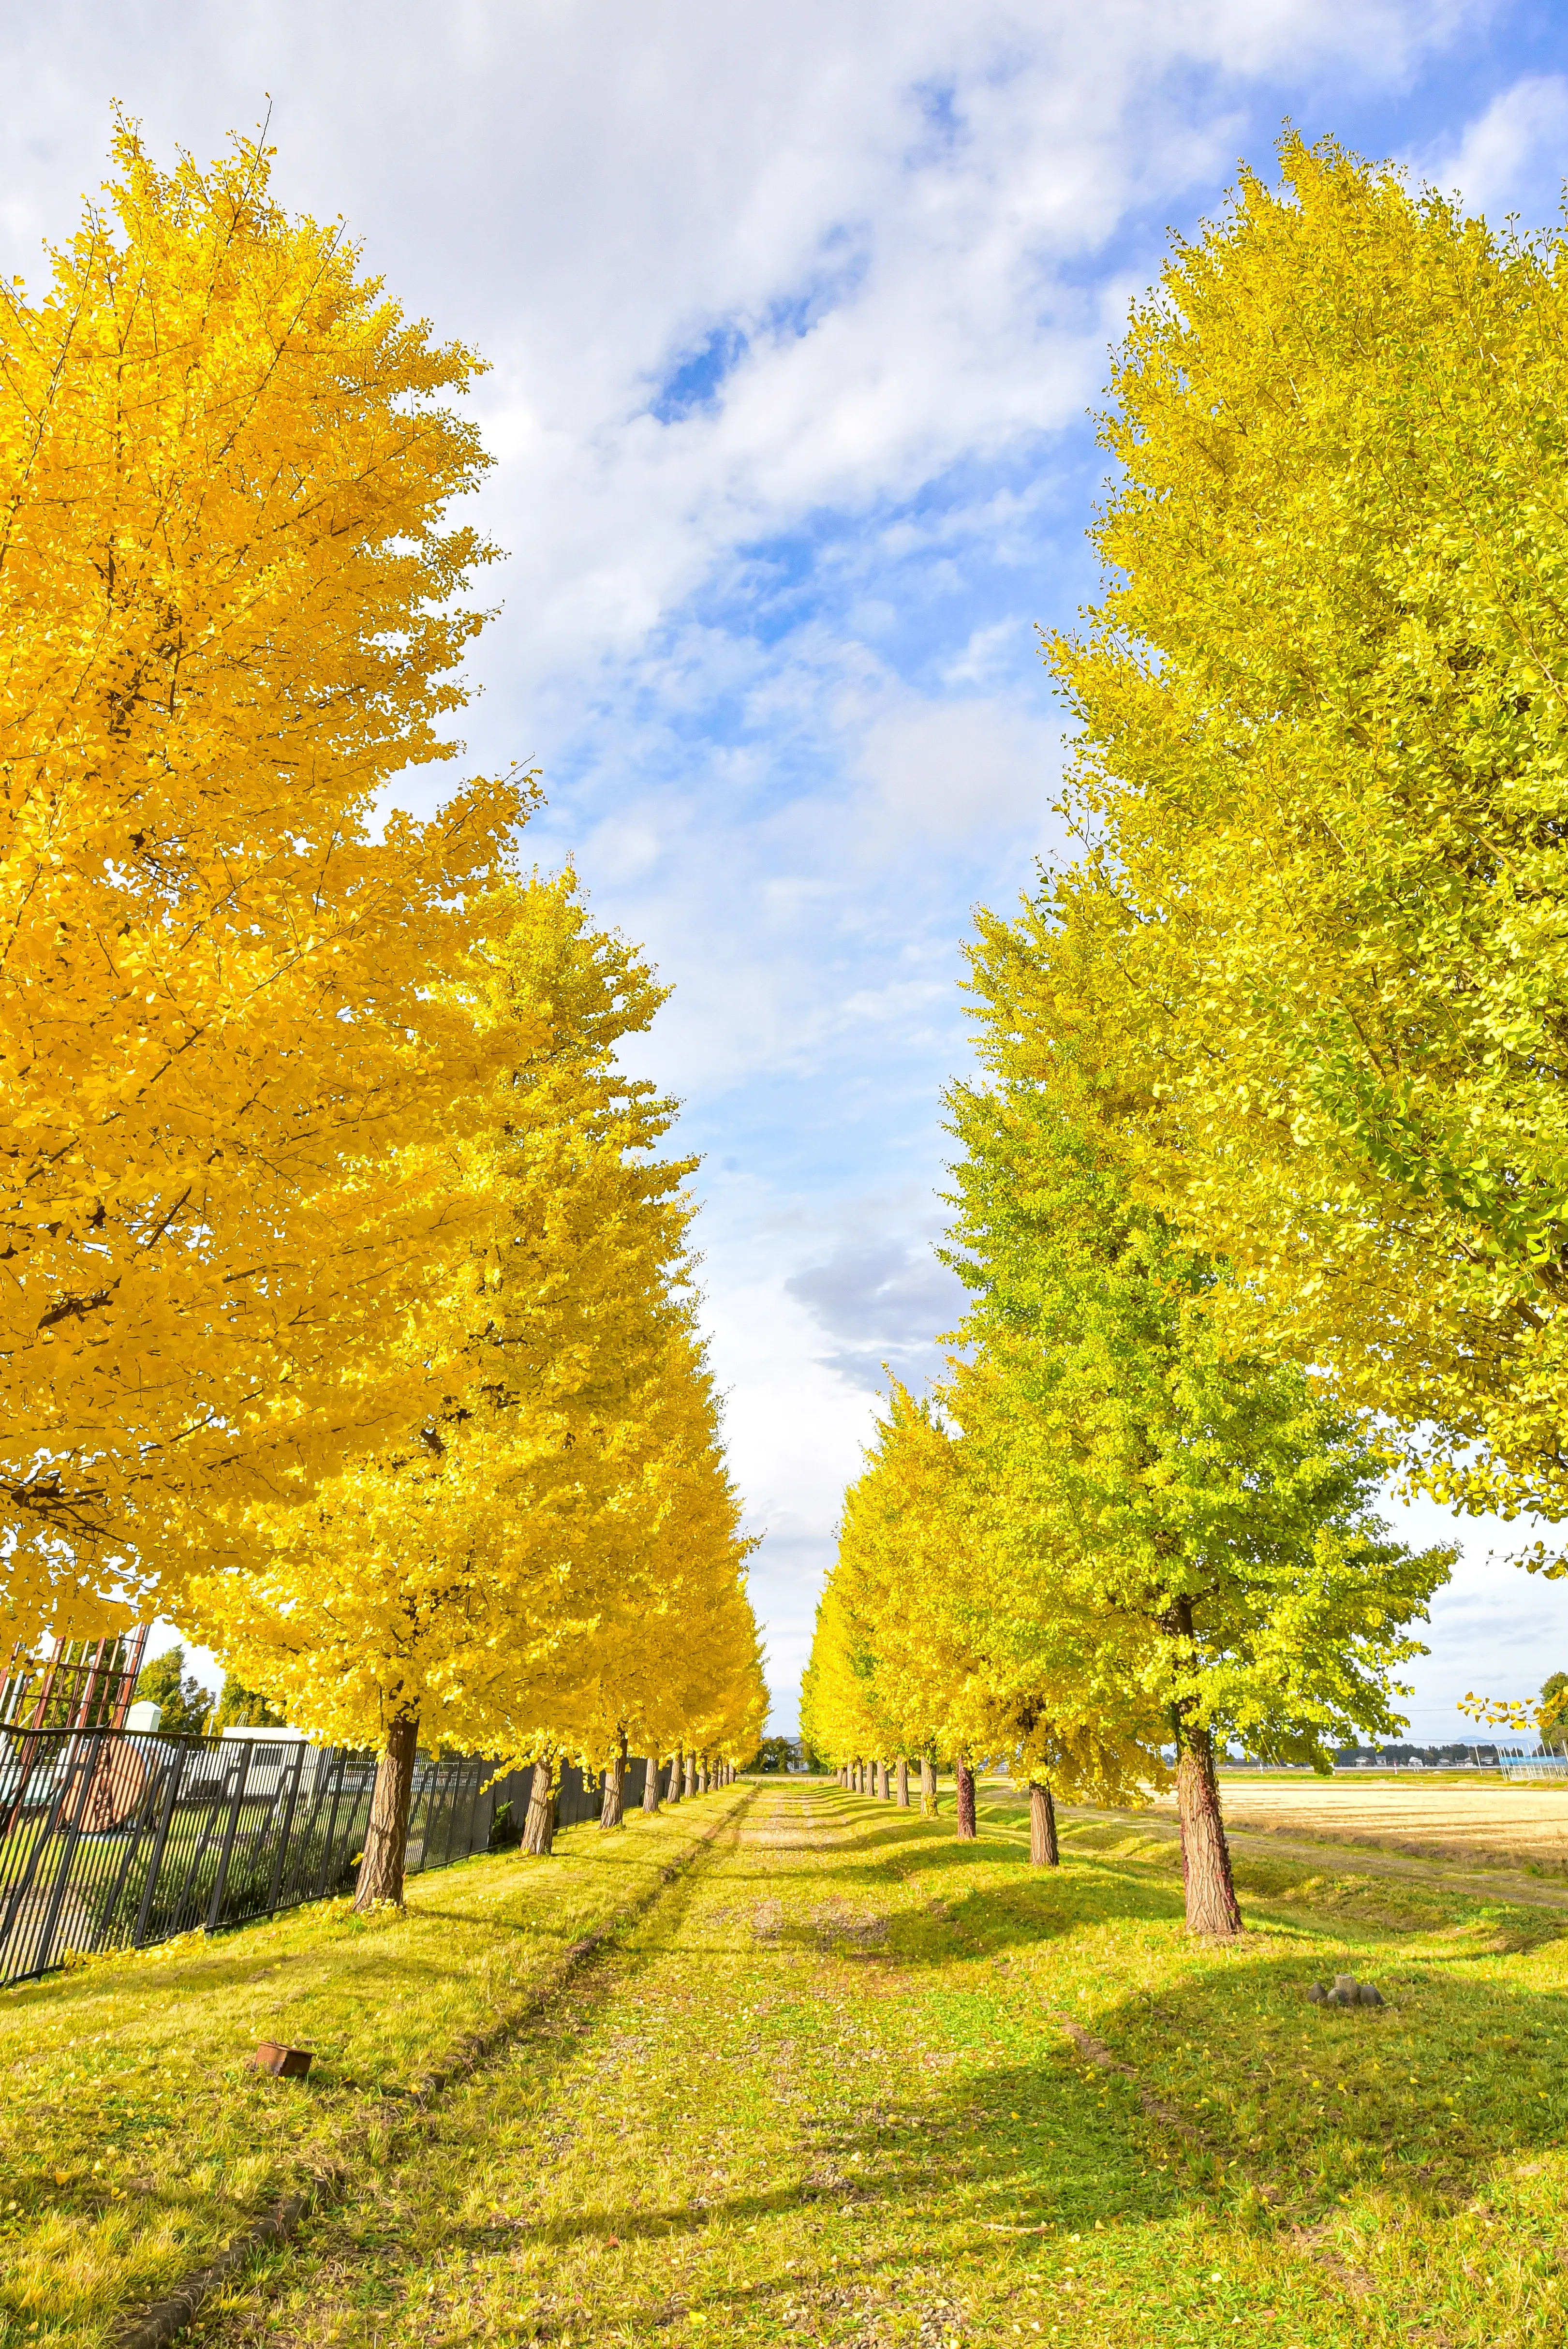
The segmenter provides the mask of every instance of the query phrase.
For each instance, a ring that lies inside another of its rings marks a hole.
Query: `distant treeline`
[[[1336,1769],[1377,1764],[1407,1765],[1417,1761],[1428,1767],[1461,1766],[1471,1762],[1495,1765],[1499,1758],[1499,1748],[1493,1744],[1464,1742],[1440,1745],[1389,1745],[1379,1748],[1354,1747],[1335,1751],[1334,1759]]]

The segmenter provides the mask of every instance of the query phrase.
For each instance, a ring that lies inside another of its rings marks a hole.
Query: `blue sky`
[[[155,151],[212,153],[270,109],[278,193],[290,206],[346,219],[398,298],[493,362],[477,401],[496,459],[482,517],[509,554],[488,584],[503,608],[474,655],[465,759],[477,769],[536,760],[550,793],[532,843],[542,863],[574,855],[600,916],[644,942],[675,990],[645,1064],[679,1092],[702,1166],[704,1282],[735,1470],[763,1545],[754,1575],[780,1723],[788,1723],[843,1484],[856,1470],[884,1362],[923,1378],[956,1298],[929,1249],[941,1221],[940,1091],[968,1051],[957,978],[973,905],[1010,904],[1049,849],[1060,731],[1035,653],[1035,627],[1068,622],[1096,585],[1082,537],[1102,471],[1088,419],[1127,303],[1157,272],[1168,238],[1215,210],[1241,157],[1266,170],[1282,121],[1404,162],[1492,214],[1552,220],[1568,163],[1568,15],[1546,5],[1399,5],[1399,0],[797,0],[776,11],[712,0],[450,0],[439,10],[401,1],[23,7],[9,0],[0,19],[0,267],[36,274],[39,239],[66,233],[101,171],[112,99],[140,119]],[[1412,1715],[1421,1735],[1454,1734],[1453,1699],[1471,1685],[1522,1693],[1568,1657],[1568,1585],[1541,1586],[1489,1556],[1503,1531],[1480,1526],[1438,1611]]]

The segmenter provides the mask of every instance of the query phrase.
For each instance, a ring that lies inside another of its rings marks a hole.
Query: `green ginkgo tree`
[[[1006,1594],[1005,1630],[1014,1670],[1026,1672],[1031,1638],[1048,1669],[1039,1675],[1043,1717],[1050,1719],[1053,1650],[1080,1658],[1076,1671],[1054,1676],[1081,1707],[1084,1689],[1146,1749],[1152,1775],[1163,1748],[1174,1748],[1189,1926],[1200,1932],[1233,1932],[1241,1927],[1220,1807],[1215,1756],[1234,1738],[1259,1756],[1327,1768],[1327,1747],[1359,1730],[1387,1734],[1396,1725],[1397,1668],[1423,1650],[1407,1630],[1449,1568],[1451,1550],[1412,1551],[1391,1538],[1376,1508],[1386,1460],[1366,1426],[1328,1405],[1301,1369],[1226,1353],[1203,1302],[1225,1270],[1180,1244],[1158,1213],[1136,1200],[1123,1168],[1039,1087],[958,1088],[953,1122],[962,1144],[951,1258],[971,1288],[967,1358],[955,1363],[943,1397],[961,1434],[986,1593]]]

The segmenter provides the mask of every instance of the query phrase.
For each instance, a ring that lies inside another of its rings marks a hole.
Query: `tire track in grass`
[[[713,1827],[660,1869],[657,1889],[614,1910],[566,1950],[553,1975],[531,1992],[522,2004],[462,2041],[433,2068],[422,2074],[410,2089],[383,2086],[381,2096],[401,2101],[412,2119],[389,2139],[394,2147],[407,2141],[442,2096],[519,2038],[593,1956],[703,1859],[719,1834],[745,1810],[748,1795]],[[224,2300],[227,2282],[251,2267],[263,2253],[288,2243],[312,2215],[323,2214],[356,2186],[352,2168],[339,2162],[265,2209],[212,2261],[189,2274],[171,2294],[121,2316],[109,2335],[109,2349],[161,2349],[187,2333],[207,2302]]]
[[[431,2200],[430,2189],[445,2166],[456,2170],[443,2180],[452,2193],[472,2199],[463,2174],[476,2158],[490,2173],[511,2119],[547,2101],[553,2082],[594,2036],[602,2005],[635,1964],[618,1943],[628,1921],[623,1915],[600,1934],[568,1983],[556,1985],[514,2033],[491,2074],[460,2085],[441,2106],[430,2100],[410,2125],[418,2140],[414,2149],[385,2172],[355,2203],[321,2210],[308,2238],[286,2257],[257,2260],[248,2278],[216,2295],[188,2338],[192,2342],[315,2338],[321,2321],[335,2340],[357,2310],[374,2313],[396,2295],[386,2288],[387,2275],[404,2261],[408,2244],[433,2220],[440,2241],[446,2240],[446,2208]],[[716,1850],[733,1841],[745,1808],[726,1819],[650,1905],[657,1909],[679,1910]],[[545,2157],[558,2157],[575,2133],[570,2116],[556,2117],[540,2140]],[[410,2306],[415,2330],[385,2336],[422,2340],[424,2311]],[[369,2337],[382,2337],[379,2321]]]

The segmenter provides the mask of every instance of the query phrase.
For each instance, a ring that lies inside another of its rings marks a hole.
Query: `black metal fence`
[[[363,1845],[375,1775],[375,1757],[275,1735],[172,1738],[153,1733],[0,1728],[0,1984],[36,1977],[78,1955],[156,1942],[190,1930],[243,1923],[348,1888]],[[416,1766],[407,1857],[410,1871],[440,1867],[487,1846],[491,1819],[490,1765],[480,1759],[431,1760],[421,1755]]]

